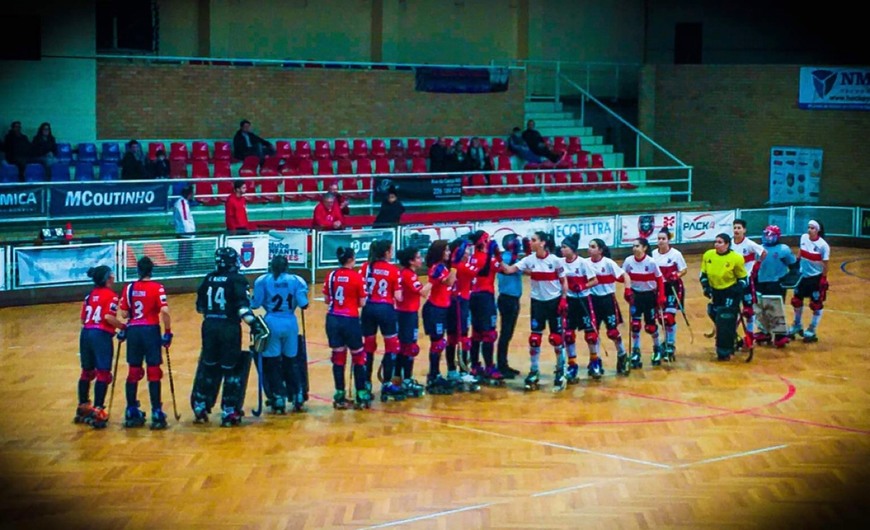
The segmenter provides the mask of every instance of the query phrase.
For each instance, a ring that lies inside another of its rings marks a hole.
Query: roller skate
[[[305,412],[305,390],[299,390],[293,398],[293,412],[299,413],[300,412]]]
[[[630,360],[631,369],[641,369],[643,366],[641,354],[640,349],[636,347],[632,349]]]
[[[372,396],[371,392],[367,389],[361,389],[356,392],[354,407],[357,410],[370,409],[372,401]]]
[[[195,402],[193,406],[194,418],[194,423],[205,423],[209,422],[209,415],[210,411],[207,406],[205,402]]]
[[[240,425],[243,415],[243,411],[237,411],[232,407],[227,407],[222,410],[221,427],[231,427]]]
[[[777,348],[782,348],[789,344],[791,340],[788,336],[778,336],[774,341],[774,346]]]
[[[594,359],[590,359],[589,363],[587,367],[587,372],[589,376],[595,380],[600,380],[604,374],[602,361],[597,355]],[[569,374],[570,372],[570,366],[569,368]]]
[[[662,351],[662,346],[656,343],[653,347],[653,351],[651,359],[652,366],[660,366],[663,358]]]
[[[351,407],[352,403],[346,399],[346,394],[344,390],[337,390],[334,395],[333,400],[333,405],[334,409],[339,410],[345,410]]]
[[[386,402],[391,399],[394,401],[403,401],[406,397],[405,393],[401,385],[391,382],[382,385],[380,398],[382,402]]]
[[[139,408],[139,402],[137,401],[134,405],[130,405],[126,408],[125,415],[124,427],[129,428],[142,427],[145,423],[146,419],[144,413]]]
[[[286,397],[278,395],[272,398],[270,405],[272,413],[281,415],[286,414]]]
[[[813,343],[818,342],[818,338],[814,329],[812,327],[807,329],[807,330],[803,332],[803,343]]]
[[[168,426],[166,416],[161,408],[157,408],[152,411],[150,427],[151,430],[159,430],[166,429]]]
[[[454,385],[440,375],[433,377],[429,377],[427,381],[426,390],[429,394],[436,395],[452,395],[454,390]]]
[[[507,365],[505,364],[498,365],[498,370],[502,375],[505,380],[513,380],[519,375],[519,371],[515,370]]]
[[[90,401],[78,404],[74,418],[74,423],[79,424],[83,423],[85,424],[89,424],[92,418],[94,409]]]
[[[675,345],[672,343],[665,343],[663,349],[663,359],[668,362],[671,363],[675,362]]]
[[[418,398],[425,394],[425,387],[414,379],[413,378],[409,378],[404,380],[402,385],[406,395],[409,397]]]
[[[484,372],[484,381],[491,386],[500,387],[505,385],[504,375],[493,365],[486,368]]]
[[[481,383],[486,379],[485,370],[481,365],[474,365],[468,374],[474,378],[477,383]]]
[[[479,391],[481,387],[480,383],[480,379],[471,374],[465,373],[460,373],[460,379],[465,386],[465,388],[470,392],[475,392]]]
[[[627,376],[630,374],[631,368],[631,364],[628,357],[625,353],[617,355],[617,363],[616,367],[617,371],[617,374]]]
[[[553,392],[560,392],[566,389],[568,384],[564,372],[564,368],[556,368],[554,375],[554,383]]]
[[[575,363],[569,363],[565,376],[569,385],[578,384],[579,382],[579,365]],[[592,375],[591,370],[589,373],[590,377]]]
[[[797,336],[804,337],[804,332],[800,324],[795,324],[789,329],[788,334],[789,338],[793,340]]]
[[[769,344],[773,341],[770,334],[763,332],[756,332],[754,335],[754,339],[756,343],[760,345]]]
[[[109,417],[107,411],[102,407],[97,407],[93,409],[90,424],[94,429],[101,429],[106,427]]]
[[[538,370],[531,370],[524,380],[524,389],[527,391],[534,391],[540,389],[540,376]]]

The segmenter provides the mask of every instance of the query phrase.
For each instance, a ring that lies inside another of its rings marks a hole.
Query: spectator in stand
[[[165,179],[170,177],[170,164],[163,149],[159,149],[155,151],[155,161],[148,161],[148,166],[150,177],[156,179]]]
[[[233,183],[233,193],[228,196],[225,206],[225,219],[227,231],[231,235],[243,235],[249,233],[249,226],[245,194],[247,189],[245,181],[236,179]]]
[[[507,146],[510,151],[525,162],[538,164],[544,160],[543,158],[535,154],[529,147],[523,138],[521,129],[518,127],[514,127],[511,135],[507,141]]]
[[[343,216],[350,214],[349,204],[348,200],[339,193],[338,183],[334,181],[329,184],[327,191],[335,196],[335,201],[338,206],[338,208]]]
[[[445,159],[445,167],[444,171],[451,172],[453,173],[466,171],[467,167],[467,157],[465,151],[455,144],[448,147]]]
[[[326,192],[323,196],[320,202],[316,205],[313,215],[313,228],[320,230],[338,230],[344,228],[344,219],[334,194],[330,192]]]
[[[32,140],[32,155],[34,161],[43,165],[46,170],[46,174],[49,174],[51,164],[54,163],[57,152],[57,144],[55,138],[52,134],[50,125],[47,121],[40,125],[37,133]]]
[[[399,225],[402,215],[405,211],[405,208],[398,198],[397,190],[394,186],[390,186],[387,196],[382,202],[380,209],[373,223],[373,227],[394,227]]]
[[[473,137],[470,142],[467,151],[467,164],[470,171],[489,171],[493,170],[492,162],[489,156],[478,137]]]
[[[429,154],[429,171],[435,173],[447,171],[447,152],[448,152],[445,141],[443,137],[438,137],[436,142],[430,147]]]
[[[31,144],[27,137],[21,131],[22,127],[20,121],[14,121],[4,139],[4,145],[7,162],[17,166],[19,170],[19,178],[23,181],[24,169],[31,155]]]
[[[242,161],[248,156],[255,156],[259,157],[261,166],[264,163],[265,156],[275,154],[275,150],[271,143],[251,132],[251,122],[245,119],[240,122],[240,128],[236,133],[233,139],[233,157]]]
[[[179,271],[188,272],[192,259],[192,239],[195,235],[196,228],[194,219],[191,210],[194,189],[192,185],[186,185],[181,191],[181,197],[175,202],[174,209],[174,223],[177,236],[182,241],[179,241],[178,254],[178,267]]]
[[[138,141],[134,140],[130,140],[126,145],[126,151],[121,162],[121,180],[141,180],[147,178],[146,167],[146,162],[144,154]]]
[[[522,136],[531,151],[537,155],[545,158],[554,163],[560,162],[563,158],[567,156],[567,152],[555,153],[551,150],[539,132],[535,128],[535,120],[528,120],[527,125],[527,129],[523,131]]]

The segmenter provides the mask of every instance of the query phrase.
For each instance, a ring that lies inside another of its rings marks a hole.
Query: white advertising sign
[[[87,277],[87,269],[105,264],[117,273],[116,254],[116,246],[114,242],[107,244],[50,246],[25,248],[15,248],[16,267],[18,272],[18,279],[17,286],[39,286],[55,284],[75,284],[92,283],[91,279]]]
[[[270,230],[268,234],[269,238],[269,260],[276,255],[283,255],[287,258],[290,268],[306,268],[308,264],[307,262],[308,252],[308,239],[309,235],[307,231],[299,230]]]
[[[538,219],[540,220],[520,221],[509,221],[489,222],[475,223],[475,230],[484,230],[490,235],[490,239],[495,241],[499,244],[499,248],[502,248],[502,241],[504,237],[510,234],[516,234],[519,238],[530,237],[534,232],[539,231],[550,233],[552,229],[550,221],[546,219]]]
[[[593,239],[601,239],[609,246],[614,246],[616,242],[616,216],[600,217],[569,219],[554,219],[552,223],[556,245],[560,245],[563,239],[576,233],[580,233],[579,246],[580,249],[588,248],[589,242]]]
[[[253,271],[260,271],[267,270],[269,266],[269,235],[262,235],[238,236],[226,237],[226,246],[233,248],[238,252],[241,265],[240,272]]]
[[[680,242],[684,243],[706,241],[714,241],[717,234],[722,233],[731,234],[733,230],[733,224],[735,217],[735,213],[732,209],[727,211],[697,212],[680,212],[679,216],[680,236]]]
[[[804,67],[800,68],[799,87],[799,108],[804,109],[870,110],[870,68],[865,67]]]
[[[620,244],[624,246],[628,246],[637,238],[642,237],[655,240],[656,235],[663,227],[667,227],[672,233],[676,231],[676,213],[656,213],[654,214],[628,215],[621,215],[621,231]]]

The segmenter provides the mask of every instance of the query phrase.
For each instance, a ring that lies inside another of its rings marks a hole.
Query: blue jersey
[[[286,273],[282,273],[277,279],[271,274],[265,274],[256,279],[251,306],[254,309],[262,307],[266,310],[268,317],[295,319],[295,308],[309,305],[308,294],[308,286],[299,276]]]
[[[512,274],[507,274],[500,272],[497,275],[499,293],[518,297],[522,297],[522,285],[523,273],[518,271]],[[508,264],[513,264],[514,258],[510,252],[503,252],[503,261]]]
[[[781,243],[771,246],[764,247],[767,252],[765,259],[761,263],[758,272],[758,282],[777,282],[789,272],[789,266],[796,262],[796,258],[787,245]]]

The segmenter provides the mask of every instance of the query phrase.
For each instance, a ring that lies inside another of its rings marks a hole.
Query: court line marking
[[[850,276],[866,281],[870,281],[870,279],[848,271],[846,267],[850,264],[861,261],[865,261],[869,258],[854,258],[856,259],[847,260],[841,263],[840,268],[842,272]]]
[[[413,517],[372,526],[365,527],[365,530],[372,529],[386,528],[394,526],[432,519],[448,515],[484,508],[498,504],[503,504],[503,502],[495,502],[493,503],[487,503],[469,506],[420,516]]]
[[[678,465],[673,467],[680,468],[686,468],[700,465],[749,456],[782,449],[788,447],[788,444],[782,444],[780,445],[772,446],[754,450],[747,451],[719,457],[711,458],[689,463]]]

